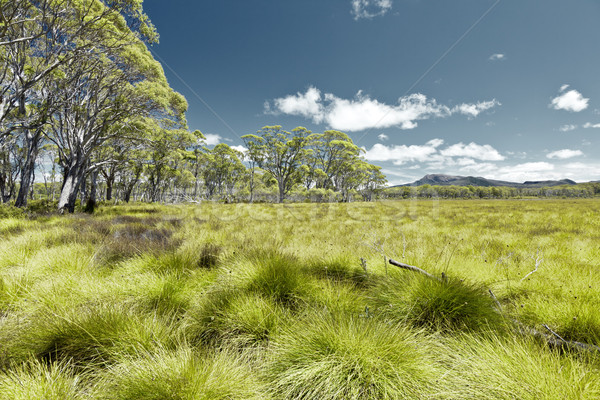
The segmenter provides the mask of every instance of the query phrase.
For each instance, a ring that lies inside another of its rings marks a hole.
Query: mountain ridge
[[[415,186],[429,185],[436,186],[467,186],[498,187],[531,188],[548,187],[566,185],[577,185],[575,181],[569,179],[555,180],[531,181],[526,181],[522,183],[489,179],[481,177],[440,174],[429,174],[414,182],[400,185],[396,185],[392,187]]]

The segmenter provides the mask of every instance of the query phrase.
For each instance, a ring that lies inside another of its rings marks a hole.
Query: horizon
[[[190,130],[198,129],[206,135],[209,146],[222,142],[241,149],[241,137],[266,125],[282,125],[286,131],[302,125],[315,132],[334,129],[346,132],[365,152],[366,160],[382,167],[390,185],[411,182],[427,174],[478,175],[490,179],[514,181],[571,179],[578,182],[600,179],[600,83],[596,77],[600,56],[591,50],[600,39],[599,3],[587,0],[567,4],[557,0],[541,3],[504,0],[465,0],[458,2],[408,0],[357,0],[286,2],[262,0],[249,3],[226,0],[218,2],[166,3],[155,0],[145,0],[144,7],[161,36],[160,43],[150,48],[162,64],[172,87],[186,96],[189,103],[187,117]]]

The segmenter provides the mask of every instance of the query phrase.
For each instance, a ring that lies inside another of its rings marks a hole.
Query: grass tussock
[[[170,323],[154,316],[141,314],[128,305],[99,303],[100,304],[89,304],[72,309],[54,311],[45,307],[30,315],[18,316],[6,322],[0,335],[0,341],[6,344],[4,358],[10,362],[19,362],[32,357],[50,362],[70,362],[81,367],[108,365],[123,354],[130,354],[143,350],[150,350],[159,345],[167,347],[173,346],[177,338]]]
[[[484,288],[453,278],[438,280],[412,273],[402,271],[393,273],[388,279],[381,279],[373,289],[371,298],[375,311],[384,318],[398,322],[405,322],[413,326],[427,328],[435,332],[458,332],[465,331],[478,332],[490,330],[497,330],[503,327],[504,321],[492,298]]]
[[[437,368],[431,356],[431,349],[427,338],[401,326],[384,323],[375,319],[317,314],[312,314],[300,325],[289,327],[275,339],[266,372],[270,390],[274,398],[297,399],[374,399],[425,398],[430,389],[430,384],[436,375]]]
[[[447,342],[449,360],[448,371],[443,375],[443,385],[438,394],[439,398],[480,399],[519,399],[526,400],[549,399],[600,399],[600,367],[581,355],[573,354],[562,354],[539,344],[530,338],[488,337],[461,336]]]
[[[77,400],[89,399],[88,393],[88,389],[83,382],[87,376],[78,375],[67,363],[43,363],[37,360],[32,360],[16,366],[0,374],[0,400],[29,400],[33,399],[56,400]]]
[[[96,390],[98,400],[221,400],[264,399],[263,389],[254,372],[243,355],[225,350],[216,351],[201,355],[185,347],[175,351],[165,350],[144,354],[139,357],[131,357],[108,369]]]

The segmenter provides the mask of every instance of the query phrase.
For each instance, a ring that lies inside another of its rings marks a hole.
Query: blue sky
[[[243,144],[240,137],[268,125],[280,124],[287,130],[302,125],[316,133],[329,129],[345,131],[365,152],[366,159],[382,167],[391,184],[410,182],[430,173],[469,175],[516,181],[569,178],[577,181],[600,180],[600,53],[597,48],[600,41],[600,3],[596,0],[223,0],[145,0],[143,6],[160,33],[160,44],[151,46],[156,58],[162,62],[171,86],[185,95],[189,103],[188,120],[190,129],[200,129],[212,144],[223,142],[236,147]]]

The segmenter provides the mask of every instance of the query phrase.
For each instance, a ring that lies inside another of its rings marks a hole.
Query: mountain
[[[541,181],[527,181],[523,183],[495,180],[480,177],[466,176],[457,176],[441,174],[430,174],[412,183],[396,186],[419,186],[429,184],[427,185],[448,186],[452,185],[459,186],[479,186],[488,187],[499,186],[521,188],[530,188],[547,187],[565,185],[574,185],[577,183],[569,179]]]

